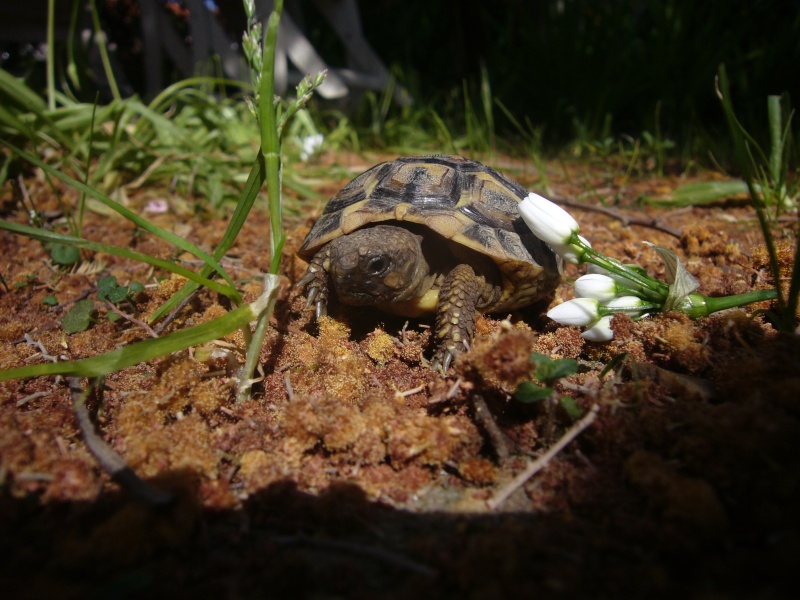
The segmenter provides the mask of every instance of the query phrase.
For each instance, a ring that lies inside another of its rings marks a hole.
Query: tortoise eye
[[[366,270],[369,275],[378,275],[382,273],[387,267],[389,262],[387,258],[382,256],[378,256],[370,259],[367,264]]]

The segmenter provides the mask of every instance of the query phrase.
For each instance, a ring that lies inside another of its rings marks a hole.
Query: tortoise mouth
[[[420,293],[420,289],[430,269],[423,255],[420,237],[404,228],[386,225],[378,225],[343,236],[331,242],[330,253],[331,259],[329,272],[338,297],[343,303],[360,306],[403,301],[413,298]]]

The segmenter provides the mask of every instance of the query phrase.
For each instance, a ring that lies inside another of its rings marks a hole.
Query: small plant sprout
[[[575,281],[575,299],[557,305],[547,313],[550,318],[562,324],[588,328],[580,335],[589,341],[604,342],[612,339],[611,318],[615,313],[624,313],[637,320],[656,312],[680,311],[693,318],[705,317],[716,311],[761,301],[776,299],[776,289],[763,290],[722,297],[709,297],[694,292],[700,286],[681,263],[676,254],[665,248],[648,243],[666,263],[668,276],[666,283],[650,277],[640,265],[627,265],[593,250],[590,243],[580,235],[580,225],[567,211],[541,196],[531,193],[520,204],[520,212],[523,219],[536,236],[543,240],[564,260],[573,264],[588,263],[590,272]]]
[[[545,402],[549,415],[547,424],[548,434],[552,433],[553,421],[553,410],[559,405],[573,421],[581,417],[581,411],[574,399],[568,396],[560,396],[552,386],[560,379],[576,373],[578,369],[578,362],[572,358],[554,359],[542,354],[533,352],[529,359],[536,367],[535,377],[539,384],[529,381],[523,381],[514,392],[514,396],[518,401],[529,404]]]

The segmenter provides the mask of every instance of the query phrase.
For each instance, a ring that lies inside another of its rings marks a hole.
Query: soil
[[[550,299],[510,315],[481,316],[473,345],[444,378],[428,368],[431,320],[410,320],[332,304],[329,317],[316,324],[294,284],[306,265],[293,255],[325,201],[303,205],[305,217],[289,218],[280,297],[261,357],[261,376],[251,401],[235,403],[233,375],[243,356],[241,334],[109,375],[102,396],[90,402],[91,414],[103,439],[151,486],[173,494],[173,502],[157,507],[139,499],[100,468],[81,437],[66,380],[48,377],[0,382],[0,580],[7,597],[131,597],[137,594],[177,597],[410,598],[422,597],[785,598],[796,592],[795,570],[800,553],[800,342],[797,336],[777,333],[763,313],[770,303],[726,311],[697,321],[672,313],[635,322],[616,316],[612,343],[586,343],[575,328],[560,326],[543,316],[547,308],[571,297],[571,286],[565,282]],[[755,214],[742,199],[703,208],[662,209],[640,205],[642,195],[665,193],[688,180],[677,176],[628,178],[623,164],[548,163],[546,173],[507,157],[491,163],[528,187],[572,200],[569,208],[596,249],[664,278],[663,264],[643,239],[676,251],[707,295],[725,295],[770,287],[770,272]],[[124,318],[111,323],[97,300],[98,322],[87,331],[66,335],[59,321],[78,298],[96,298],[96,281],[106,275],[147,285],[125,311],[143,321],[183,282],[109,255],[87,255],[79,268],[57,268],[39,242],[1,232],[0,272],[6,284],[0,292],[0,368],[90,356],[148,337],[145,329]],[[184,202],[163,189],[130,191],[128,206],[208,249],[220,239],[226,219],[205,213],[186,214]],[[558,392],[575,400],[581,414],[515,400],[512,395],[519,382],[536,379],[530,352],[579,360],[580,370],[557,384]],[[269,268],[267,215],[255,209],[225,264],[251,301],[260,291],[259,274]],[[175,259],[174,249],[110,216],[88,212],[84,236]],[[497,508],[489,500],[596,405],[600,408],[595,420]],[[63,201],[75,201],[71,190],[53,191],[39,172],[24,176],[24,188],[40,212],[57,222]],[[200,293],[166,331],[210,320],[230,307],[214,294]],[[322,157],[344,175],[320,189],[327,198],[351,177],[385,157],[342,155]],[[2,218],[27,223],[17,184],[2,189]],[[786,241],[782,261],[789,272],[792,254]],[[568,267],[567,278],[575,278],[583,268]],[[166,205],[162,215],[146,211]]]

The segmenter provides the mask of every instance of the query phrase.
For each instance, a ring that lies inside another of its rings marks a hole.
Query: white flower
[[[608,315],[602,317],[593,325],[581,333],[581,337],[589,341],[596,342],[607,342],[615,337],[610,325],[612,316]]]
[[[601,302],[606,302],[613,299],[616,295],[617,291],[617,286],[614,279],[604,274],[588,274],[576,279],[574,286],[576,297],[584,297],[593,298]]]
[[[554,248],[567,245],[573,235],[579,231],[579,225],[572,216],[562,208],[543,197],[531,192],[519,205],[520,214],[527,225],[537,237]]]
[[[630,289],[638,291],[642,289],[642,285],[626,276],[625,273],[632,271],[641,276],[649,279],[645,271],[639,265],[633,264],[619,264],[619,272],[613,272],[603,267],[590,263],[587,269],[587,274],[600,274],[605,275],[613,279],[620,285]]]
[[[562,245],[551,245],[551,248],[566,261],[573,264],[582,264],[586,248],[591,248],[591,245],[587,239],[580,235],[577,235],[578,243]]]
[[[641,308],[645,303],[641,298],[634,296],[621,296],[621,297],[613,299],[605,303],[605,307],[615,309],[613,312],[623,312],[632,317],[639,316],[645,312]]]
[[[324,138],[323,134],[317,133],[318,134],[309,135],[303,138],[303,149],[301,152],[300,157],[303,162],[308,161],[322,145]]]
[[[575,298],[575,299],[565,302],[551,309],[547,314],[548,317],[562,324],[567,325],[584,326],[593,324],[600,318],[599,307],[599,303],[596,299],[590,298]]]

